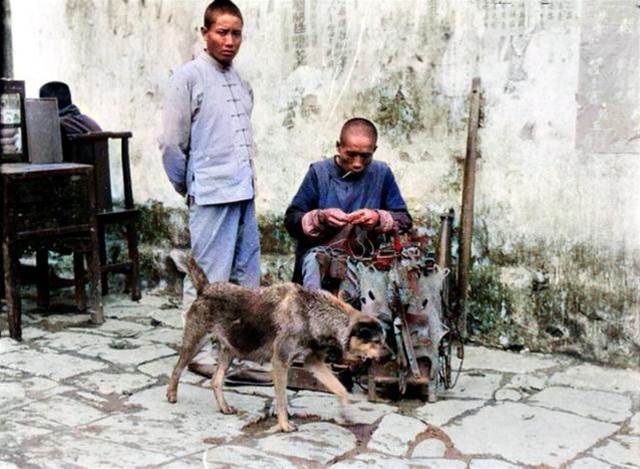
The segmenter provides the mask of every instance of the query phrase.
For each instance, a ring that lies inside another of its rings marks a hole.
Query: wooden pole
[[[470,270],[471,266],[471,249],[473,226],[473,217],[475,178],[477,151],[477,136],[479,124],[480,98],[480,78],[476,77],[472,80],[470,96],[470,108],[466,152],[464,164],[463,189],[461,208],[461,220],[459,228],[458,273],[458,308],[459,330],[464,339],[467,335],[467,306]]]

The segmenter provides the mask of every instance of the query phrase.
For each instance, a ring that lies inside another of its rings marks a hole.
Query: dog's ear
[[[355,337],[359,339],[364,342],[371,342],[376,336],[380,335],[380,326],[376,323],[372,321],[368,321],[366,322],[357,322],[352,328],[350,336]]]

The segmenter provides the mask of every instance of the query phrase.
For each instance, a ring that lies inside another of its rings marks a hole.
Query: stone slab
[[[495,459],[472,459],[469,464],[469,469],[516,469],[524,467],[522,466],[516,465],[503,461]]]
[[[0,368],[0,381],[12,381],[17,380],[23,376],[23,372],[19,370],[17,370],[6,368]]]
[[[483,454],[500,456],[509,461],[522,464],[558,466],[569,461],[602,439],[617,431],[617,426],[570,414],[527,405],[521,403],[505,402],[494,406],[482,408],[478,413],[466,417],[444,427],[444,431],[448,434],[457,449],[464,454]]]
[[[186,456],[205,449],[208,441],[226,442],[241,435],[243,427],[266,417],[267,400],[253,396],[247,396],[229,393],[226,395],[227,401],[240,412],[236,415],[224,415],[218,412],[212,390],[184,384],[180,386],[176,405],[168,403],[165,396],[166,386],[158,386],[136,393],[126,401],[133,413],[113,415],[85,428],[84,431],[89,431],[96,437],[125,445],[134,442],[142,448],[172,454],[176,457]]]
[[[94,392],[79,391],[75,391],[74,394],[76,396],[81,400],[94,406],[100,408],[108,408],[108,405],[113,401],[101,396]]]
[[[112,339],[112,342],[107,346],[100,344],[93,346],[86,347],[78,351],[79,354],[95,357],[107,361],[124,368],[130,369],[153,360],[169,356],[177,356],[177,352],[169,347],[159,344],[154,344],[138,339],[128,339],[118,340]]]
[[[137,369],[141,372],[157,379],[162,377],[169,378],[178,359],[177,355],[167,357],[152,361],[139,366]],[[209,379],[191,372],[187,368],[181,375],[180,382],[183,382],[193,384],[201,384],[209,381]]]
[[[13,410],[5,414],[6,418],[19,423],[36,427],[42,425],[41,428],[50,429],[54,429],[61,425],[68,427],[74,427],[98,420],[104,418],[107,414],[95,408],[80,401],[64,396],[54,396],[47,399],[32,402],[27,406]]]
[[[166,464],[161,465],[162,469],[188,469],[201,468],[205,467],[203,463],[204,452],[201,454],[197,454],[193,456],[181,458]]]
[[[445,443],[438,439],[434,438],[430,438],[421,442],[416,445],[412,452],[412,458],[439,458],[443,457],[446,451],[446,447]]]
[[[461,460],[438,458],[428,459],[422,458],[410,459],[410,467],[413,469],[417,469],[421,468],[428,469],[466,469],[467,466],[465,462]]]
[[[19,342],[9,337],[2,337],[0,340],[0,354],[12,352],[16,352],[21,350],[25,350],[29,348],[28,345],[23,342]]]
[[[626,468],[640,468],[640,437],[636,436],[623,435],[619,435],[602,446],[596,448],[591,451],[592,455],[597,458],[603,460],[616,466],[620,466]]]
[[[62,354],[49,351],[45,352],[41,352],[31,349],[25,351],[9,353],[0,355],[0,365],[45,377],[58,381],[86,372],[95,371],[105,368],[107,365],[96,360],[82,358],[66,354]]]
[[[440,458],[426,459],[422,458],[412,459],[404,459],[376,453],[366,453],[357,455],[353,458],[338,462],[330,467],[334,469],[416,469],[420,468],[431,469],[466,469],[466,464],[464,461]]]
[[[262,451],[242,446],[218,446],[208,450],[203,459],[205,469],[230,469],[234,468],[241,469],[262,469],[267,468],[290,469],[294,469],[298,467],[286,459],[270,455]]]
[[[502,374],[478,372],[479,373],[461,373],[458,382],[454,388],[444,392],[442,397],[449,398],[492,399],[495,392],[501,385]]]
[[[629,433],[635,435],[640,435],[640,412],[638,412],[630,419],[629,424]]]
[[[506,387],[513,388],[525,393],[531,394],[543,390],[547,385],[548,378],[546,375],[534,374],[515,374],[509,382]]]
[[[244,394],[255,395],[274,399],[275,393],[273,386],[225,386],[224,388],[225,392],[234,392]],[[287,395],[292,397],[295,393],[295,391],[287,389]]]
[[[624,395],[607,392],[592,390],[584,390],[561,387],[549,387],[531,397],[528,402],[543,406],[548,408],[572,412],[582,416],[595,418],[601,420],[614,423],[618,423],[623,421],[630,417],[632,402],[630,398]]]
[[[0,382],[0,409],[9,406],[19,405],[27,402],[28,399],[25,390],[21,384],[17,382],[6,382]]]
[[[203,456],[199,455],[189,457],[184,457],[162,465],[161,468],[164,469],[186,469],[203,468]],[[201,453],[204,454],[204,452]]]
[[[506,387],[502,388],[495,392],[494,399],[498,401],[517,401],[521,400],[523,396],[521,395],[519,391],[513,388]]]
[[[168,298],[145,294],[139,302],[133,302],[129,297],[113,295],[110,294],[102,299],[106,300],[103,306],[105,317],[109,319],[115,318],[124,320],[131,319],[145,321],[150,320],[153,313],[160,310],[167,301]]]
[[[164,324],[165,326],[175,328],[182,330],[183,326],[182,311],[175,309],[170,309],[168,310],[155,310],[150,312],[149,317]]]
[[[378,453],[363,453],[352,458],[337,462],[330,467],[334,469],[412,469],[407,460],[380,454]]]
[[[23,327],[22,331],[22,335],[23,343],[35,339],[43,337],[51,333],[46,330],[33,326],[26,326],[28,327]]]
[[[465,353],[463,367],[464,370],[490,370],[499,372],[514,373],[528,373],[557,366],[560,362],[558,359],[540,354],[526,353],[518,353],[480,347],[465,346]]]
[[[57,351],[77,351],[83,348],[101,346],[108,347],[113,339],[108,337],[87,332],[80,330],[76,332],[66,330],[54,333],[51,333],[44,337],[34,341],[33,345],[46,349],[53,349]]]
[[[378,425],[371,437],[368,444],[369,449],[396,456],[402,456],[407,452],[411,443],[415,440],[418,435],[426,430],[427,426],[419,420],[401,415],[393,413],[384,416]]]
[[[4,418],[0,422],[0,455],[2,455],[4,450],[18,447],[28,441],[42,436],[51,433],[50,423],[42,419],[38,422],[21,423]]]
[[[77,432],[58,434],[45,439],[38,445],[29,446],[23,453],[24,460],[28,463],[42,467],[117,468],[131,468],[146,467],[160,464],[175,458],[171,455],[154,452],[139,447],[122,445],[96,438]]]
[[[110,337],[127,338],[132,338],[137,337],[154,328],[149,324],[142,324],[131,321],[117,319],[107,318],[103,324],[95,326],[80,328],[70,328],[69,330],[76,332],[90,332],[94,334],[106,335]]]
[[[147,332],[142,336],[145,340],[155,342],[162,343],[170,346],[175,348],[180,347],[182,340],[182,330],[173,328],[165,327],[157,327]]]
[[[430,403],[418,408],[414,411],[414,415],[419,418],[424,422],[430,425],[440,427],[453,419],[465,413],[482,407],[487,402],[483,400],[469,400],[448,399],[442,400],[435,403]]]
[[[131,394],[136,391],[154,384],[157,380],[142,373],[129,373],[125,372],[119,373],[96,372],[83,375],[77,378],[74,384],[83,388],[105,395],[112,394]]]
[[[304,459],[324,464],[356,448],[356,437],[352,432],[336,425],[324,422],[316,422],[300,426],[296,432],[274,434],[262,439],[257,442],[257,447],[261,449],[272,453]]]
[[[7,460],[4,459],[10,457],[0,454],[0,469],[19,469],[21,468],[17,465]],[[16,459],[19,456],[15,455]]]
[[[56,382],[45,378],[37,377],[32,377],[13,381],[4,381],[0,382],[0,409],[8,409],[23,405],[33,400],[42,399],[71,390],[68,386],[61,386]]]
[[[34,325],[39,325],[48,329],[45,325],[52,326],[57,326],[68,327],[77,326],[85,324],[90,324],[91,320],[91,315],[88,313],[64,313],[60,314],[34,315]]]
[[[589,457],[586,457],[577,459],[570,464],[566,469],[611,469],[614,467],[607,463],[597,459]]]
[[[315,416],[325,420],[331,420],[341,424],[348,424],[352,423],[361,424],[371,424],[383,416],[393,412],[397,409],[390,405],[363,401],[342,406],[337,397],[331,394],[301,392],[289,401],[289,413],[294,416],[301,417]]]
[[[152,418],[167,420],[188,416],[193,419],[196,414],[202,414],[202,419],[217,420],[223,417],[241,421],[242,425],[253,423],[267,415],[268,407],[268,400],[258,396],[229,393],[225,393],[226,399],[231,406],[235,407],[238,413],[234,415],[225,416],[219,412],[213,392],[209,387],[202,387],[186,384],[180,384],[178,391],[178,403],[172,404],[166,400],[166,386],[156,386],[137,393],[128,399],[128,404],[141,407],[145,410],[139,414]]]
[[[582,364],[554,374],[550,380],[550,384],[555,385],[564,385],[579,388],[595,389],[622,393],[626,392],[640,394],[640,372],[631,370],[607,368],[589,364]]]

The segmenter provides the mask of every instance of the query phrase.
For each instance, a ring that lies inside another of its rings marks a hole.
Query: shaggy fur
[[[361,361],[367,359],[378,359],[386,353],[383,330],[379,321],[356,310],[327,292],[310,292],[293,283],[250,289],[227,283],[208,283],[204,274],[192,258],[189,273],[199,295],[187,312],[180,355],[168,385],[167,398],[172,403],[177,402],[177,391],[180,374],[211,336],[215,336],[219,341],[218,366],[211,382],[220,411],[225,414],[235,412],[226,402],[222,389],[225,374],[234,357],[261,362],[271,360],[276,400],[277,429],[287,432],[296,429],[288,420],[286,394],[288,368],[293,360],[303,360],[306,367],[331,391],[342,398],[344,404],[350,395],[324,362],[327,349],[337,349],[346,361]]]

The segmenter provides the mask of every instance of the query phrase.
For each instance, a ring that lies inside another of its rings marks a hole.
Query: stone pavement
[[[24,343],[17,343],[6,337],[6,322],[3,316],[0,350],[0,468],[35,467],[131,468],[136,467],[278,468],[331,466],[337,468],[446,468],[494,469],[524,467],[609,468],[640,468],[640,372],[600,367],[563,356],[507,352],[468,346],[463,371],[456,387],[431,405],[416,400],[373,404],[364,401],[341,408],[334,396],[308,391],[290,392],[290,411],[300,431],[289,434],[265,434],[276,421],[270,415],[273,393],[272,388],[240,387],[227,389],[227,400],[242,413],[229,416],[220,414],[205,380],[191,373],[184,373],[177,404],[171,405],[165,400],[165,384],[176,359],[181,327],[180,309],[166,298],[147,294],[139,304],[120,296],[106,296],[106,323],[99,327],[88,324],[88,314],[25,314]],[[209,353],[202,356],[203,361],[215,360]]]

